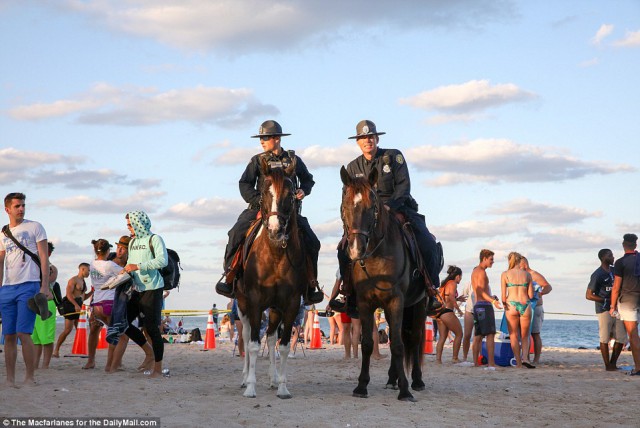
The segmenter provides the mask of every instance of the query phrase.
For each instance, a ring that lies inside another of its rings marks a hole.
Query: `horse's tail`
[[[425,338],[424,324],[426,315],[426,304],[424,299],[411,306],[404,309],[402,331],[402,339],[405,347],[404,358],[406,372],[410,373],[414,364],[422,365],[424,358],[424,353],[423,353]]]

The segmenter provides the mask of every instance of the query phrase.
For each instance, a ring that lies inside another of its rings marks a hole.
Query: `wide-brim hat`
[[[129,236],[123,235],[125,236],[121,236],[119,240],[116,244],[118,245],[122,245],[123,246],[128,247],[130,240],[131,242],[131,237]]]
[[[383,135],[387,132],[377,132],[375,123],[369,120],[361,120],[356,126],[356,135],[348,138],[351,139],[355,139],[367,136],[374,135]]]
[[[258,134],[250,137],[253,138],[259,138],[265,136],[288,136],[292,134],[287,133],[283,133],[281,125],[277,122],[273,120],[268,120],[263,122],[259,129]]]

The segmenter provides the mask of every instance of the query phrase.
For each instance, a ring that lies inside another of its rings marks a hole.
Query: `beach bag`
[[[175,288],[179,288],[180,274],[181,267],[180,264],[180,258],[176,251],[167,248],[168,261],[167,265],[159,270],[164,282],[163,290],[171,290]],[[155,259],[155,255],[153,245],[151,241],[152,235],[149,239],[149,246],[153,256]]]
[[[191,331],[190,336],[191,334],[191,342],[196,342],[203,341],[201,333],[199,328],[195,328]]]

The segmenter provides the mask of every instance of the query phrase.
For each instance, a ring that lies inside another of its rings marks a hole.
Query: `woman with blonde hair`
[[[522,256],[516,252],[511,252],[508,256],[508,270],[502,273],[501,278],[502,302],[505,309],[505,314],[509,331],[511,345],[516,361],[516,367],[536,368],[530,363],[528,354],[530,338],[530,327],[532,316],[531,303],[534,293],[532,279],[531,275],[519,267]]]

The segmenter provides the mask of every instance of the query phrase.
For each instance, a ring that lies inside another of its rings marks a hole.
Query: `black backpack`
[[[164,282],[163,290],[171,290],[175,288],[179,288],[180,274],[181,269],[179,256],[176,251],[167,248],[168,261],[167,265],[159,270]],[[153,256],[155,259],[155,254],[152,242],[151,241],[152,235],[149,239],[149,246]]]

